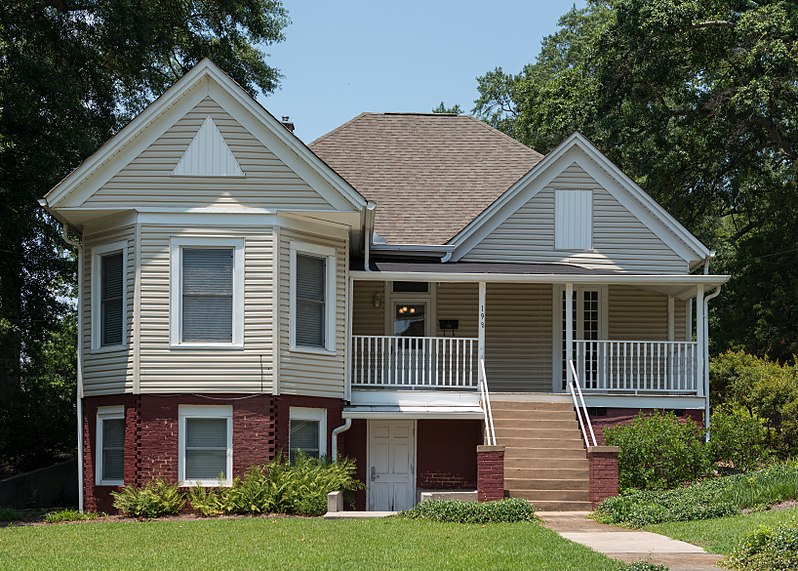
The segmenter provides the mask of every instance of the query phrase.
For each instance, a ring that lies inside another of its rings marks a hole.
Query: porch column
[[[704,397],[704,385],[703,381],[705,364],[704,359],[705,335],[704,316],[704,284],[697,285],[696,302],[696,315],[697,353],[697,362],[695,379],[698,396]]]
[[[565,333],[566,345],[565,349],[566,365],[566,379],[571,379],[570,363],[573,359],[573,341],[574,335],[573,326],[574,322],[573,293],[573,283],[566,283],[565,290],[565,310],[566,322]]]
[[[486,302],[486,282],[479,282],[478,285],[479,289],[478,306],[478,364],[484,361],[485,355],[485,334]],[[481,371],[477,373],[480,375]]]

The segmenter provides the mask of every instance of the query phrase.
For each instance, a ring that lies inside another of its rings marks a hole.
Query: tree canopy
[[[712,270],[733,275],[713,309],[715,350],[735,346],[780,359],[798,353],[798,262],[798,193],[796,187],[796,159],[798,155],[798,3],[790,0],[591,0],[584,9],[573,8],[560,19],[558,32],[544,39],[539,56],[515,75],[498,68],[478,78],[479,95],[473,111],[492,125],[544,153],[575,131],[580,131],[709,246],[719,251]]]
[[[279,0],[4,0],[0,6],[0,199],[4,208],[0,223],[0,445],[0,478],[4,471],[26,468],[42,460],[31,457],[31,449],[48,447],[37,439],[37,423],[45,422],[44,404],[33,406],[48,386],[54,391],[74,390],[74,367],[52,367],[53,359],[75,363],[71,351],[54,348],[53,342],[74,344],[74,338],[63,331],[75,331],[69,299],[74,294],[75,268],[74,257],[60,237],[60,228],[35,202],[147,104],[204,57],[209,57],[251,93],[273,91],[281,78],[278,70],[267,63],[262,48],[283,39],[282,31],[289,19]],[[57,435],[52,450],[62,447],[74,430],[74,423],[49,427],[49,433]]]

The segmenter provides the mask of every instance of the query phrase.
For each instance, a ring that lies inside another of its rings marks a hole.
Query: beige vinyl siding
[[[644,290],[630,286],[616,285],[609,285],[608,290],[609,301],[608,306],[608,332],[610,340],[659,341],[664,341],[668,339],[668,296],[660,293]]]
[[[552,286],[545,284],[492,284],[487,284],[486,299],[486,354],[485,361],[488,384],[491,391],[534,391],[551,392],[552,382]]]
[[[385,282],[369,281],[355,281],[353,285],[353,321],[352,325],[353,335],[365,335],[372,336],[385,334],[385,313],[384,302]],[[379,307],[375,307],[374,302],[375,295],[383,295],[383,302]]]
[[[271,392],[273,375],[273,316],[274,312],[273,265],[274,256],[273,231],[269,228],[236,227],[214,228],[188,228],[152,225],[144,225],[141,230],[141,333],[140,384],[142,393],[205,392],[230,393],[246,393]],[[244,299],[244,349],[212,349],[170,348],[170,241],[171,237],[241,237],[245,238]]]
[[[686,301],[677,299],[674,302],[674,340],[678,341],[693,340],[686,338]]]
[[[83,292],[82,301],[84,314],[82,335],[83,353],[83,378],[84,396],[92,396],[132,392],[133,382],[133,345],[132,341],[134,332],[133,315],[136,252],[134,230],[132,225],[85,235],[85,242],[83,264]],[[125,344],[123,348],[118,350],[104,350],[93,351],[91,338],[93,317],[92,312],[92,249],[106,244],[127,241],[126,292],[126,326],[124,336]]]
[[[464,261],[532,263],[570,263],[592,268],[618,270],[635,273],[675,274],[687,272],[687,264],[658,237],[583,170],[574,163],[488,235],[464,257]],[[555,189],[593,189],[593,250],[581,252],[554,249]]]
[[[328,209],[330,205],[313,189],[212,99],[208,96],[170,128],[157,140],[95,193],[84,204],[93,208],[171,207],[235,206],[277,208]],[[244,177],[215,177],[173,176],[172,172],[207,116],[211,116],[245,175]]]
[[[454,319],[459,320],[458,329],[454,335],[462,338],[467,337],[476,338],[478,334],[478,310],[479,296],[477,283],[444,283],[437,285],[436,298],[436,317],[434,328],[437,336],[443,336],[443,332],[438,327],[438,320],[445,319]],[[446,335],[452,335],[448,331]]]
[[[348,253],[348,245],[346,240],[320,236],[295,230],[280,229],[280,268],[279,279],[280,305],[280,332],[279,385],[281,394],[343,398],[345,394],[346,342],[346,309]],[[331,354],[324,352],[313,352],[290,349],[290,245],[293,241],[335,248],[336,254],[336,329],[335,352]]]

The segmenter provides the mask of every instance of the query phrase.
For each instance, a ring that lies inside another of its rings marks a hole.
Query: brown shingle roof
[[[364,113],[309,144],[310,148],[368,199],[377,203],[375,232],[392,244],[442,244],[448,241],[542,159],[542,155],[472,117],[442,114]]]

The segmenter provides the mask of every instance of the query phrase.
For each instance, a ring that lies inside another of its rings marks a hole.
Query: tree
[[[783,359],[798,351],[798,301],[794,300],[798,285],[796,157],[798,144],[798,3],[786,0],[591,0],[585,9],[573,9],[560,20],[560,30],[545,39],[539,57],[515,76],[496,69],[479,78],[475,112],[494,126],[545,153],[576,129],[584,133],[627,173],[709,245],[718,249],[717,270],[731,273],[732,279],[715,305],[713,320],[718,326],[714,350],[740,344],[757,353]]]
[[[277,70],[266,63],[264,54],[256,47],[280,41],[288,18],[279,0],[50,0],[5,0],[0,7],[0,197],[3,207],[0,231],[0,422],[9,422],[9,406],[20,407],[19,399],[28,398],[45,361],[44,346],[69,313],[62,294],[75,282],[75,262],[60,238],[58,226],[35,201],[200,59],[210,57],[251,93],[273,91],[281,77]],[[9,443],[0,439],[0,458]]]
[[[448,108],[442,100],[439,105],[432,110],[433,113],[442,114],[454,114],[459,115],[463,113],[463,111],[459,104],[456,104]]]

